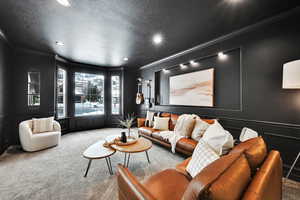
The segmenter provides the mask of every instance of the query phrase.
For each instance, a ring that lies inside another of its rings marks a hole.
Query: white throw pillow
[[[36,119],[34,118],[32,119],[33,123],[33,133],[38,133],[49,132],[53,131],[53,125],[54,117],[50,117],[48,118],[44,118]]]
[[[193,131],[191,135],[191,138],[197,141],[199,141],[209,126],[209,124],[199,118],[196,118],[195,123],[195,125]]]
[[[241,142],[243,142],[252,138],[258,137],[258,133],[255,131],[249,128],[246,127],[245,126],[242,130],[239,138]]]
[[[175,126],[174,131],[176,135],[185,137],[186,138],[190,138],[195,124],[195,121],[194,116],[187,114],[182,114],[184,115],[180,115],[177,121]]]
[[[147,111],[146,117],[145,124],[147,127],[153,127],[153,120],[155,113],[156,112],[153,112]]]
[[[217,120],[215,120],[215,123],[209,126],[202,137],[204,141],[212,147],[218,155],[221,155],[226,153],[233,147],[234,143],[234,141],[232,135],[221,126]]]
[[[202,139],[200,139],[193,153],[192,158],[188,164],[186,170],[193,178],[199,173],[203,170],[201,169],[203,169],[214,161],[220,158],[218,154]]]
[[[169,130],[169,122],[170,118],[166,117],[154,117],[154,124],[153,128],[155,129],[162,130]]]

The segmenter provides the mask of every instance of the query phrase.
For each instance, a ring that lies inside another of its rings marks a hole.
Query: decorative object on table
[[[172,105],[200,106],[213,107],[214,91],[214,69],[213,68],[204,70],[172,76],[169,79],[169,103]]]
[[[124,146],[131,145],[137,142],[137,139],[135,137],[131,136],[126,137],[126,134],[125,137],[126,139],[125,143],[122,139],[122,136],[121,138],[119,137],[115,139],[113,144],[115,144],[119,146]]]
[[[151,84],[152,80],[145,80],[145,81],[147,88],[147,96],[145,100],[145,104],[146,108],[150,108],[152,107],[151,98]]]
[[[130,136],[130,130],[133,125],[134,125],[136,117],[135,118],[134,113],[130,114],[128,114],[127,117],[126,117],[123,119],[119,119],[120,126],[128,129],[128,136]]]
[[[283,75],[282,88],[285,89],[300,89],[300,78],[299,80],[300,74],[300,60],[294,60],[296,61],[289,62],[283,65]]]
[[[128,142],[127,141],[126,132],[121,132],[121,137],[120,141],[124,143]]]
[[[144,101],[144,96],[142,92],[142,85],[143,79],[141,78],[136,79],[138,80],[138,89],[136,99],[136,104],[142,104]]]

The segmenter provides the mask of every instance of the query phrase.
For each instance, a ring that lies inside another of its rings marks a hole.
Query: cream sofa
[[[32,120],[26,120],[28,121],[24,121],[19,124],[19,136],[20,140],[23,150],[30,152],[36,151],[44,149],[58,145],[60,143],[61,133],[61,129],[60,125],[57,121],[53,121],[53,130],[52,132],[48,132],[33,134],[32,131]]]

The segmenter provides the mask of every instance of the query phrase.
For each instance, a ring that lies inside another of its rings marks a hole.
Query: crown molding
[[[270,24],[285,18],[295,13],[300,11],[300,6],[297,7],[292,9],[284,12],[272,17],[263,20],[259,22],[245,27],[214,39],[204,43],[198,45],[186,50],[177,53],[159,60],[150,63],[140,67],[139,70],[141,70],[146,69],[165,62],[187,54],[207,47],[235,37],[242,34],[255,30],[259,28],[268,24]]]

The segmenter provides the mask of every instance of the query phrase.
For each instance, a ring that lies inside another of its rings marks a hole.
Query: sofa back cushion
[[[267,148],[265,143],[262,137],[257,137],[248,140],[237,145],[232,149],[230,153],[239,153],[244,152],[245,155],[248,161],[250,166],[253,171],[256,171],[257,167],[258,169],[262,163],[265,159],[267,155]]]
[[[202,120],[209,124],[214,124],[215,120],[216,119],[207,119],[201,118]]]
[[[271,151],[268,155],[266,159],[263,164],[254,177],[251,183],[247,189],[244,195],[243,200],[266,200],[270,199],[275,200],[281,200],[282,198],[282,162],[279,151]]]
[[[169,129],[173,131],[177,122],[177,121],[179,117],[179,115],[175,114],[171,114],[170,126]]]
[[[250,181],[251,175],[251,171],[247,160],[244,154],[240,153],[234,154],[229,154],[220,158],[212,163],[201,171],[190,183],[187,189],[184,194],[183,199],[195,200],[200,199],[229,200],[233,200],[240,199],[242,195]]]

